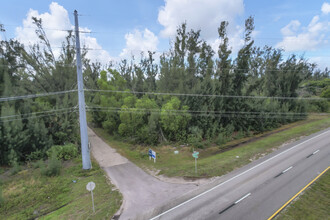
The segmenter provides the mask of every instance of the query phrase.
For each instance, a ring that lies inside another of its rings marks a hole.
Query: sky
[[[0,34],[1,40],[13,38],[17,39],[26,45],[32,44],[38,41],[35,34],[35,27],[32,23],[32,16],[41,18],[47,35],[54,49],[55,55],[59,55],[61,43],[67,34],[64,30],[73,29],[74,25],[73,11],[77,9],[79,16],[79,25],[81,30],[89,33],[81,33],[81,43],[91,49],[88,54],[88,58],[106,64],[111,60],[116,62],[123,58],[138,57],[141,51],[155,51],[159,53],[169,50],[178,26],[186,21],[188,29],[201,30],[201,37],[205,40],[216,50],[220,42],[218,36],[217,29],[222,20],[229,21],[228,33],[230,45],[234,54],[243,46],[244,20],[250,16],[255,18],[255,29],[253,36],[256,45],[261,47],[265,45],[286,50],[285,55],[293,54],[302,55],[311,62],[316,62],[321,70],[330,66],[330,1],[310,0],[214,0],[112,0],[96,0],[92,1],[82,0],[60,0],[56,1],[40,0],[12,0],[2,2],[0,9],[0,22],[6,31]]]

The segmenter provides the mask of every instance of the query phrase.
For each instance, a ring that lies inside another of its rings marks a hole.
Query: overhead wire
[[[24,99],[36,98],[40,97],[49,96],[57,95],[71,93],[79,91],[77,90],[66,90],[68,91],[63,91],[53,92],[37,94],[23,95],[19,96],[3,97],[0,98],[0,102],[10,101]]]
[[[111,31],[113,32],[107,31],[102,31],[98,30],[94,31],[85,31],[79,30],[80,33],[105,34],[109,34],[113,35],[113,34],[117,35],[121,35],[126,34],[131,32],[133,32],[129,30],[125,31],[118,32]],[[252,40],[264,40],[262,39],[271,40],[283,40],[283,37],[270,37],[264,36],[266,37],[253,37]],[[73,29],[63,29],[52,27],[43,27],[44,30],[48,30],[65,32],[70,31],[76,31]],[[5,28],[5,26],[10,27],[21,27],[21,24],[7,24],[1,23]],[[26,27],[26,26],[22,28],[33,29],[38,30],[38,28],[29,26],[30,27]],[[288,38],[285,40],[291,40],[295,41],[298,39],[294,38]],[[324,40],[330,40],[330,38],[324,38]],[[80,16],[91,16],[89,15],[77,15]]]
[[[163,69],[167,69],[174,70],[178,69],[179,70],[212,70],[217,71],[228,70],[233,71],[238,70],[250,72],[255,71],[264,71],[262,72],[268,71],[281,72],[298,71],[295,69],[281,69],[277,68],[275,69],[267,68],[267,66],[255,68],[253,67],[244,69],[242,68],[235,68],[235,66],[231,68],[220,68],[215,66],[215,67],[200,68],[198,67],[171,67],[161,66],[157,65],[158,69],[158,72]],[[23,68],[27,66],[24,64],[22,64],[14,66],[10,64],[0,64],[0,66],[15,67],[19,68]],[[76,64],[72,64],[56,63],[56,65],[61,66],[76,67]],[[299,72],[302,72],[300,69]]]
[[[145,108],[128,108],[112,107],[92,106],[86,106],[86,109],[102,109],[109,110],[107,109],[113,110],[132,111],[136,111],[149,112],[147,111],[154,112],[160,111],[163,112],[174,112],[193,113],[200,113],[219,114],[267,114],[290,115],[306,115],[307,113],[284,112],[265,112],[267,111],[259,112],[254,112],[234,111],[212,111],[192,110],[188,110],[178,109],[180,110],[174,109],[165,109]]]
[[[216,117],[237,118],[286,118],[290,119],[292,118],[299,119],[303,119],[307,117],[307,114],[306,116],[300,115],[301,116],[287,115],[288,116],[282,115],[252,115],[244,114],[240,115],[234,114],[216,114],[196,113],[181,113],[169,112],[155,111],[151,113],[158,114],[164,114],[174,116],[184,116],[203,117]],[[110,110],[102,109],[91,109],[87,108],[86,111],[91,112],[104,112],[123,113],[141,114],[145,114],[145,112],[139,111],[118,110],[114,110],[108,109]]]
[[[100,92],[113,93],[134,94],[156,95],[173,96],[180,96],[201,97],[205,97],[226,98],[232,98],[253,99],[266,99],[293,100],[330,100],[330,98],[326,98],[298,97],[293,97],[263,96],[248,96],[228,95],[207,94],[203,94],[183,93],[173,93],[153,92],[149,92],[133,91],[129,91],[109,90],[89,89],[85,89],[86,92]]]
[[[38,112],[34,112],[22,114],[12,115],[4,116],[0,117],[0,120],[9,118],[22,117],[29,116],[33,114],[37,115],[40,114],[50,113],[57,112],[65,111],[73,109],[75,109],[78,107],[76,106],[77,107],[64,108],[60,109],[56,109],[45,111]]]
[[[71,110],[61,111],[56,112],[57,111],[53,111],[54,113],[49,114],[47,113],[48,114],[45,113],[40,115],[36,115],[26,116],[25,117],[3,120],[1,118],[0,122],[4,123],[5,122],[10,122],[20,120],[29,119],[33,119],[45,117],[61,114],[69,114],[73,113],[78,112],[78,109],[76,107],[72,107],[74,108],[71,108]]]

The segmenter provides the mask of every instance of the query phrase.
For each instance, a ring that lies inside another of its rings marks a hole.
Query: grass
[[[328,171],[323,175],[309,188],[299,197],[285,209],[276,217],[276,220],[292,220],[311,219],[309,220],[316,219],[324,219],[322,220],[330,219],[330,208],[329,210],[330,202],[330,172]]]
[[[157,163],[150,162],[147,154],[149,147],[145,146],[133,145],[116,139],[108,134],[105,130],[98,128],[92,129],[111,146],[117,149],[118,152],[139,166],[147,170],[159,171],[159,174],[163,174],[170,177],[177,176],[189,178],[198,178],[205,177],[220,176],[249,163],[254,160],[272,152],[281,145],[293,139],[296,140],[302,136],[306,136],[326,128],[330,127],[330,118],[326,116],[310,116],[308,119],[283,126],[275,131],[269,132],[269,136],[261,138],[252,142],[245,144],[223,152],[220,151],[225,146],[214,146],[204,149],[197,149],[200,153],[197,161],[199,174],[195,175],[194,164],[194,159],[192,156],[192,146],[188,147],[162,146],[157,146],[151,147],[157,154]],[[250,138],[245,138],[228,143],[225,145],[231,145],[246,141]],[[174,151],[179,150],[179,154],[175,155]]]
[[[113,190],[113,186],[108,182],[102,169],[93,160],[93,169],[89,170],[82,170],[81,165],[81,159],[75,159],[64,163],[64,168],[62,168],[60,175],[55,177],[48,177],[40,175],[40,168],[35,169],[31,168],[27,168],[12,177],[5,173],[1,175],[2,182],[2,192],[4,201],[0,206],[0,213],[1,219],[33,219],[37,218],[42,219],[110,219],[120,207],[122,198],[120,193],[116,190]],[[94,191],[95,215],[92,210],[91,194],[86,189],[86,184],[91,181],[95,182],[96,186]]]

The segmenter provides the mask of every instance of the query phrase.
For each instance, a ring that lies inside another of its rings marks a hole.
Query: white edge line
[[[301,145],[322,135],[329,132],[330,130],[327,131],[322,133],[309,139],[298,144],[276,155],[266,160],[247,170],[227,180],[200,194],[178,205],[156,216],[150,219],[150,220],[154,220],[186,204],[192,201],[209,192],[210,192],[226,183],[231,181],[237,178],[254,169],[283,154]]]
[[[240,202],[252,194],[250,193],[249,193],[243,197],[235,202],[235,204],[239,203]]]
[[[293,168],[291,165],[290,167],[283,171],[282,172],[283,174]]]
[[[320,151],[321,150],[315,150],[317,151],[313,152],[313,156],[314,155]]]

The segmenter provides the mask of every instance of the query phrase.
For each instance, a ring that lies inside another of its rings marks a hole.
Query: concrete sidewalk
[[[88,127],[88,134],[91,145],[91,152],[100,165],[106,172],[112,183],[116,185],[122,194],[124,198],[122,207],[123,209],[119,219],[143,219],[156,208],[159,208],[176,199],[179,198],[186,193],[197,188],[196,184],[191,183],[183,184],[166,183],[148,174],[125,158],[123,157],[101,139]]]

